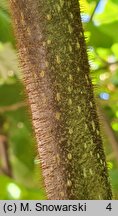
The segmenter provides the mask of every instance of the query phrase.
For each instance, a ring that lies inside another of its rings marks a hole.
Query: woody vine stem
[[[24,80],[32,115],[32,121],[36,136],[39,154],[41,161],[45,187],[48,199],[98,199],[112,199],[112,194],[108,176],[105,158],[102,141],[100,133],[99,121],[97,115],[95,102],[93,94],[93,88],[89,74],[89,67],[83,31],[80,14],[80,8],[78,0],[70,0],[66,1],[62,0],[9,0],[14,27],[21,64],[24,76]]]

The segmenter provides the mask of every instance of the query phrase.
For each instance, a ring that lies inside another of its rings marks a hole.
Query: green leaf
[[[118,4],[118,0],[111,0],[113,3]]]
[[[118,43],[114,43],[111,48],[111,49],[113,53],[117,58],[118,60]]]
[[[22,199],[27,200],[25,199],[34,200],[41,200],[46,199],[44,192],[42,189],[32,188],[25,187],[21,184],[19,184],[14,180],[5,176],[2,176],[1,174],[0,179],[0,199],[3,200],[3,199],[6,200],[15,200]]]
[[[87,26],[87,31],[90,31],[90,36],[89,45],[96,47],[98,47],[109,48],[113,43],[113,39],[110,34],[109,36],[106,30],[106,33],[105,31],[106,29],[104,28],[106,27],[96,26],[92,23],[88,23]]]
[[[94,2],[98,3],[100,0],[87,0],[89,3]]]
[[[101,13],[95,13],[94,17],[94,21],[100,24],[111,23],[117,21],[118,21],[118,5],[114,4],[113,2],[109,0],[106,4],[103,12]],[[112,32],[113,34],[115,33],[113,32]]]
[[[111,181],[113,188],[114,189],[118,191],[118,170],[116,169],[114,170],[112,170],[109,172],[111,177]]]
[[[103,33],[107,35],[106,40],[110,37],[113,42],[113,43],[117,43],[118,41],[118,21],[114,21],[116,22],[101,25],[100,28],[100,29]]]
[[[11,20],[9,16],[4,10],[0,8],[0,41],[5,42],[10,41],[14,44],[15,44],[15,40],[14,39],[12,30],[11,25]]]
[[[11,44],[12,43],[1,43],[0,41],[0,76],[2,80],[0,80],[1,83],[1,81],[5,82],[9,82],[12,81],[12,77],[15,75],[19,76],[18,75],[19,70],[18,68],[18,64],[16,51]]]

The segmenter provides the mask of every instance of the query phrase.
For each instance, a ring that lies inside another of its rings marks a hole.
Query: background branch
[[[8,141],[6,136],[2,135],[0,135],[0,156],[1,166],[0,171],[1,173],[6,175],[10,177],[12,177],[12,171],[10,162],[9,158],[8,149]]]
[[[92,21],[97,8],[99,4],[100,0],[97,1],[99,2],[97,2],[95,7],[93,11],[89,20],[90,23]]]
[[[20,103],[16,103],[12,105],[8,106],[4,106],[0,107],[0,113],[2,113],[10,111],[14,111],[22,107],[25,107],[26,105],[26,103],[24,102],[18,102]]]

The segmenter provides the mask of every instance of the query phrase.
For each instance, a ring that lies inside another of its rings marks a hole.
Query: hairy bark
[[[70,0],[66,1],[62,0],[10,0],[11,12],[14,22],[14,26],[24,77],[24,81],[27,92],[32,114],[32,120],[36,136],[42,167],[43,176],[48,199],[111,199],[112,195],[107,170],[102,141],[100,133],[99,122],[96,111],[96,107],[93,95],[93,88],[89,74],[89,67],[83,31],[80,14],[80,9],[78,0]]]

